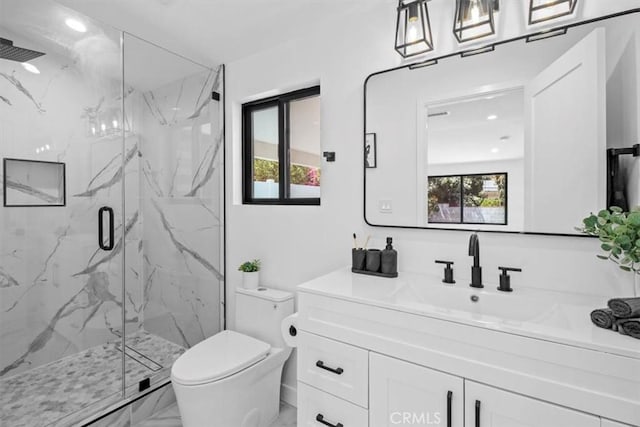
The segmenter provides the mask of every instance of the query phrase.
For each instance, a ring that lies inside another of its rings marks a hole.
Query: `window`
[[[320,143],[320,86],[309,88],[249,103],[243,105],[243,203],[250,204],[320,205],[321,160]]]
[[[435,176],[428,176],[428,223],[469,224],[484,224],[507,225],[507,173],[493,173],[491,174],[482,174]]]

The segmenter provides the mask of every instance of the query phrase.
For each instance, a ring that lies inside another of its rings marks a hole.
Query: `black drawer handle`
[[[344,427],[342,423],[333,424],[327,421],[325,421],[324,416],[321,414],[317,414],[316,419],[316,421],[326,426],[333,427]]]
[[[447,396],[447,427],[452,427],[452,399],[453,393],[452,391],[448,391]]]
[[[477,400],[475,402],[475,427],[480,427],[480,417],[481,401]]]
[[[325,366],[323,361],[320,360],[316,362],[316,366],[320,368],[328,371],[338,375],[341,375],[344,371],[343,369],[339,367],[334,369],[335,368],[332,368]]]

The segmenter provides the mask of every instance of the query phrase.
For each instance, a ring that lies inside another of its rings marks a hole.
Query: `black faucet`
[[[480,266],[480,251],[478,235],[474,233],[470,236],[469,245],[469,256],[473,256],[474,261],[471,270],[471,282],[470,286],[476,288],[483,288],[482,279],[482,269]]]

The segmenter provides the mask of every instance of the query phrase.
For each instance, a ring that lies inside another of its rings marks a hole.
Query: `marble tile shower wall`
[[[223,282],[222,248],[223,238],[222,184],[223,134],[221,123],[222,106],[220,102],[211,99],[211,91],[222,92],[222,67],[213,71],[197,74],[148,92],[142,93],[141,126],[141,207],[144,220],[142,249],[143,255],[144,326],[146,330],[188,348],[221,330],[220,315],[222,311],[221,290]]]
[[[125,174],[136,174],[137,163],[129,161],[125,172],[121,163],[122,138],[115,133],[95,137],[89,125],[100,112],[111,112],[110,122],[119,118],[121,109],[121,80],[115,75],[97,72],[97,64],[49,52],[37,62],[41,74],[29,74],[17,62],[5,61],[0,62],[0,93],[2,97],[0,120],[0,156],[5,157],[66,162],[66,207],[0,207],[0,377],[13,375],[110,340],[122,329],[121,315],[123,302],[121,295],[122,262],[120,255],[123,250],[121,213],[119,207],[122,203],[121,180]],[[97,251],[96,211],[103,205],[113,206],[116,211],[116,248],[111,252]],[[127,250],[135,255],[136,239],[140,232],[135,200],[137,190],[133,190],[127,194],[130,209],[126,213]],[[125,303],[129,320],[137,329],[141,320],[135,309],[141,305],[141,294],[134,291],[140,286],[132,286]],[[119,63],[119,36],[103,35],[101,42],[106,49],[102,61]],[[126,280],[136,283],[140,268],[138,257],[130,255]],[[129,158],[136,150],[137,138],[131,134],[126,143]],[[15,43],[22,41],[16,36]]]
[[[120,131],[93,133],[91,124],[98,117],[113,114],[113,120],[120,121],[122,98],[122,77],[99,73],[96,64],[51,53],[37,60],[41,75],[27,73],[18,63],[0,62],[0,156],[65,162],[67,166],[67,206],[61,207],[0,208],[0,377],[8,377],[116,338],[122,333],[122,308],[125,312],[127,335],[141,328],[188,347],[219,330],[220,294],[223,279],[221,262],[222,228],[221,198],[222,178],[221,111],[217,101],[211,101],[211,90],[221,91],[221,68],[181,79],[151,91],[141,92],[125,84],[125,123],[112,124],[125,129],[124,151]],[[116,246],[110,253],[97,250],[97,210],[105,205],[115,208]],[[119,33],[115,37],[103,36],[117,55],[110,59],[118,63]],[[122,298],[123,261],[126,292]],[[120,212],[124,196],[125,213]],[[122,195],[122,180],[127,188]]]

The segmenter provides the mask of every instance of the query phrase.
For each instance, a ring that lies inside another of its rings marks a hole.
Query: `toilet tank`
[[[263,341],[274,347],[285,348],[285,344],[281,332],[281,321],[294,312],[294,298],[293,293],[261,287],[257,289],[245,289],[237,288],[236,293],[236,331],[248,335]]]

